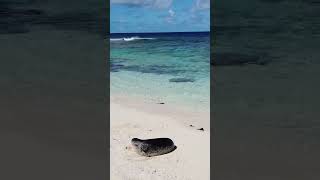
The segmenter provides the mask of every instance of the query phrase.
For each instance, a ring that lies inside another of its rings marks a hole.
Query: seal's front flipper
[[[145,153],[147,153],[148,149],[149,151],[149,146],[144,144],[141,145],[141,150]]]

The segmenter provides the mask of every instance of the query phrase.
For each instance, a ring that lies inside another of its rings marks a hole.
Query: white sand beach
[[[204,180],[210,179],[210,120],[208,111],[199,113],[190,111],[184,111],[173,108],[166,104],[159,104],[142,100],[130,100],[126,97],[116,97],[112,96],[110,105],[111,115],[110,157],[111,175],[111,180]],[[131,149],[130,140],[135,137],[142,139],[166,137],[172,139],[177,147],[176,150],[168,154],[152,157],[144,157],[139,155]],[[203,127],[205,131],[196,130]],[[193,127],[190,126],[192,123]]]

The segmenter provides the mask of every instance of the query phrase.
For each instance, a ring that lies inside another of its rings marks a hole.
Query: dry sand
[[[162,105],[150,102],[145,102],[141,100],[128,101],[123,98],[111,98],[111,126],[110,147],[111,159],[110,163],[111,169],[111,180],[190,180],[206,180],[210,179],[210,146],[209,113],[202,112],[198,113],[190,111],[183,111],[175,109],[165,104]],[[154,157],[144,157],[139,155],[131,149],[130,140],[134,137],[142,139],[165,137],[171,138],[177,146],[176,150],[168,154]],[[204,127],[204,131],[196,130]],[[192,123],[194,127],[189,127]]]

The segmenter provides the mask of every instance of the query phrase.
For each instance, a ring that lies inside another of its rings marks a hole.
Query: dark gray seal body
[[[131,139],[131,143],[138,154],[142,155],[143,156],[148,156],[148,157],[161,155],[169,153],[173,151],[177,148],[174,144],[172,140],[168,138],[164,138],[146,139],[144,140],[136,138]]]

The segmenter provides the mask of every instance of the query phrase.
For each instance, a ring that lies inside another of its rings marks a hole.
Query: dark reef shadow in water
[[[71,10],[65,11],[59,9],[55,9],[55,12],[49,11],[47,9],[38,7],[40,1],[34,0],[28,0],[16,2],[3,1],[1,0],[0,3],[0,34],[5,34],[26,33],[30,31],[34,26],[50,26],[56,28],[56,29],[67,30],[85,31],[93,33],[98,33],[104,36],[106,35],[106,27],[103,27],[105,23],[103,23],[107,17],[98,13],[98,11]]]
[[[121,69],[122,68],[125,66],[123,64],[119,64],[111,63],[111,66],[110,71],[113,72],[119,72]]]
[[[177,83],[186,82],[193,82],[196,80],[189,78],[173,78],[169,79],[169,82]]]
[[[6,7],[9,5],[5,5],[2,3],[0,3],[0,34],[24,33],[29,32],[29,27],[32,22],[38,20],[36,19],[41,18],[43,17],[45,13],[43,11],[35,9],[17,9]]]
[[[271,62],[270,60],[268,61],[263,58],[262,57],[257,55],[253,55],[238,53],[229,52],[227,53],[217,53],[213,55],[213,59],[211,63],[211,65],[216,66],[238,66],[251,64],[260,65],[266,65],[270,63]]]
[[[144,73],[147,73],[160,75],[165,74],[172,75],[176,75],[187,72],[185,71],[187,70],[178,69],[174,66],[160,65],[147,65],[143,66],[135,65],[125,65],[116,63],[112,63],[111,66],[111,72],[128,71]]]

